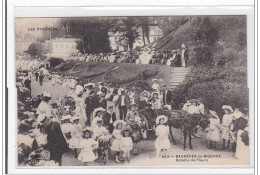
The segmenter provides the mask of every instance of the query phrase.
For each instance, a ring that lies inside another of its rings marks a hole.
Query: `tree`
[[[27,51],[24,52],[28,53],[31,57],[43,56],[45,51],[44,47],[42,43],[32,43],[29,47]]]
[[[149,26],[150,24],[150,18],[148,17],[140,17],[140,20],[137,21],[140,21],[139,26],[141,27],[142,31],[142,37],[144,45],[145,47],[146,43],[146,39],[147,41],[150,45],[150,40],[149,36],[150,30]]]
[[[202,64],[200,63],[205,64],[212,63],[213,59],[213,54],[212,52],[215,46],[215,43],[218,41],[219,37],[219,28],[216,24],[211,21],[209,17],[205,17],[201,18],[199,17],[197,21],[196,28],[194,32],[194,33],[191,34],[192,38],[196,43],[196,47],[197,46],[194,50],[195,50],[197,59],[197,63]]]
[[[68,19],[61,21],[61,25],[64,26],[67,35],[70,36],[75,37],[80,39],[80,40],[77,44],[77,48],[80,52],[84,54],[87,53],[105,53],[111,51],[109,38],[108,33],[109,26],[106,22],[101,19],[103,18],[68,18]]]

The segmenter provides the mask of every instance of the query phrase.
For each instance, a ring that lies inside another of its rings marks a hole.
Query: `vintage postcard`
[[[205,16],[148,16],[94,17],[32,18],[15,18],[15,54],[17,98],[17,164],[18,168],[30,167],[55,166],[69,167],[74,166],[86,167],[99,166],[132,166],[136,167],[145,166],[191,166],[214,165],[221,166],[250,165],[250,138],[249,111],[249,97],[247,60],[247,15]]]

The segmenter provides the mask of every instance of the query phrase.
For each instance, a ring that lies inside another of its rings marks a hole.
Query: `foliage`
[[[65,18],[61,20],[60,25],[63,26],[64,30],[65,30],[66,36],[70,36],[72,37],[79,38],[80,40],[77,44],[77,48],[80,52],[84,54],[87,53],[93,53],[91,54],[100,53],[106,53],[111,51],[108,33],[109,25],[107,25],[108,23],[103,21],[102,19],[96,18]]]
[[[191,34],[193,40],[196,42],[196,48],[194,49],[196,54],[196,63],[199,64],[208,64],[213,62],[213,56],[212,52],[214,48],[215,44],[219,39],[219,27],[208,17],[203,17],[201,20],[200,16],[197,21],[197,23],[195,23],[196,27],[195,26],[196,30]]]
[[[50,63],[50,67],[53,68],[60,64],[64,62],[64,60],[60,58],[57,58],[51,57],[49,61]]]
[[[45,51],[44,52],[44,47],[42,43],[38,42],[40,43],[33,43],[29,46],[27,51],[24,52],[27,53],[32,57],[41,56],[43,56]]]
[[[233,70],[228,66],[223,67],[221,66],[198,66],[194,67],[183,83],[172,92],[178,95],[174,98],[174,102],[178,104],[185,103],[185,97],[192,98],[201,98],[204,104],[207,109],[214,110],[219,114],[223,113],[221,107],[226,104],[226,105],[230,105],[234,108],[247,108],[249,101],[249,92],[247,87],[246,74],[243,70]]]

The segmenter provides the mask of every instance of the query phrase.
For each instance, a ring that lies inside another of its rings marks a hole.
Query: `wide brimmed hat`
[[[186,45],[184,43],[180,46],[183,48],[186,48]]]
[[[211,110],[209,110],[210,114],[217,119],[219,119],[219,118],[216,112]]]
[[[37,122],[41,125],[42,125],[47,121],[47,117],[45,115],[41,114],[40,114],[37,119]]]
[[[90,83],[84,84],[84,88],[91,86],[95,87],[95,83],[94,83],[88,82]]]
[[[222,109],[226,109],[230,111],[231,112],[233,112],[233,110],[231,106],[227,105],[223,105],[222,108]]]
[[[103,125],[103,119],[100,117],[96,117],[92,120],[91,127],[93,127],[97,126],[98,121],[99,122],[102,122]]]
[[[158,79],[152,79],[152,81],[158,81]]]
[[[129,126],[125,126],[127,127],[124,127],[121,131],[122,136],[125,132],[125,131],[129,131],[130,135],[133,133],[133,129]]]
[[[196,103],[201,102],[197,99],[192,99],[188,101],[191,103]]]
[[[67,116],[62,116],[61,121],[68,120],[70,120],[72,118],[71,115],[65,115]]]
[[[42,96],[44,97],[48,97],[51,98],[51,93],[49,92],[43,92]]]
[[[80,120],[80,117],[76,116],[74,117],[73,117],[69,120],[72,122],[76,120]]]
[[[157,117],[156,120],[156,124],[160,124],[159,123],[161,119],[164,119],[164,124],[167,122],[168,118],[168,117],[164,115],[161,115]]]
[[[94,109],[93,113],[93,117],[95,117],[97,112],[102,111],[100,112],[105,112],[106,110],[104,108],[100,107],[95,109]]]
[[[116,120],[113,124],[114,128],[117,128],[118,124],[122,124],[123,128],[124,127],[126,126],[126,122],[123,120]]]
[[[92,133],[92,129],[89,127],[84,128],[82,129],[82,133],[86,132],[91,133]]]
[[[160,94],[156,91],[154,92],[151,93],[152,98],[154,95],[155,94],[159,95]]]

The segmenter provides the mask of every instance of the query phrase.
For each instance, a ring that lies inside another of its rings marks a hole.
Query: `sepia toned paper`
[[[68,166],[192,166],[214,165],[225,166],[250,164],[249,127],[249,90],[247,84],[247,17],[238,15],[228,16],[174,16],[98,17],[48,18],[15,18],[15,50],[16,72],[17,102],[17,167]],[[115,122],[122,122],[121,129],[115,129]],[[88,131],[91,138],[85,135]]]

